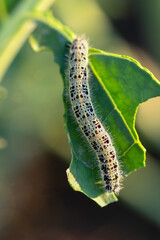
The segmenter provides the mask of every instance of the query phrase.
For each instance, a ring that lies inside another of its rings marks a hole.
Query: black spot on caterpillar
[[[91,99],[89,86],[88,79],[88,45],[86,40],[82,38],[78,38],[73,41],[70,48],[69,61],[69,96],[73,112],[77,122],[82,132],[96,155],[98,162],[102,180],[105,190],[109,193],[113,192],[118,194],[120,189],[120,185],[121,173],[119,163],[117,159],[116,152],[112,142],[110,136],[100,121],[97,116]]]

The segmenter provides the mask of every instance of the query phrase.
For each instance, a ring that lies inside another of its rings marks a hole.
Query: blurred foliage
[[[16,8],[20,1],[21,0],[1,0],[0,3],[0,23],[2,24],[3,21],[7,18],[9,14],[11,14],[12,11]]]
[[[44,11],[50,7],[54,0],[24,0],[19,3],[19,4],[11,14],[10,16],[6,18],[0,30],[0,43],[1,41],[0,50],[0,80],[1,80],[10,64],[26,40],[29,35],[33,30],[35,28],[35,24],[31,19],[29,16],[35,11]],[[3,2],[3,7],[5,4],[5,2]],[[7,9],[4,6],[5,10]]]
[[[144,168],[139,171],[137,171],[133,174],[129,175],[124,183],[124,188],[121,193],[121,197],[127,204],[131,204],[132,207],[137,211],[142,214],[146,217],[148,217],[153,220],[159,225],[160,221],[160,217],[159,213],[160,213],[159,205],[160,193],[159,189],[160,175],[159,173],[160,169],[159,164],[151,155],[147,154],[147,158],[146,163],[147,167]]]
[[[70,157],[70,153],[67,141],[67,137],[63,125],[63,111],[62,96],[63,86],[60,78],[58,66],[54,64],[52,56],[44,52],[37,55],[30,50],[26,43],[5,76],[3,84],[8,90],[8,98],[0,104],[0,110],[1,114],[0,123],[0,133],[3,139],[5,138],[8,143],[7,148],[1,151],[0,172],[0,180],[1,184],[0,193],[1,197],[0,202],[0,208],[7,209],[12,207],[12,203],[10,203],[10,194],[5,189],[6,185],[14,183],[15,176],[29,166],[30,162],[36,161],[36,156],[46,149],[51,149],[69,161]],[[142,65],[149,68],[160,79],[159,63],[160,61],[159,42],[160,30],[159,26],[160,20],[160,13],[159,0],[152,1],[148,0],[137,1],[126,0],[120,1],[116,0],[112,1],[71,0],[67,1],[59,0],[54,3],[53,9],[54,15],[78,34],[86,33],[90,40],[90,45],[108,51],[132,56],[141,62]],[[158,159],[148,155],[147,163],[147,167],[128,177],[124,184],[125,188],[121,192],[121,199],[134,209],[158,224],[160,223],[160,209],[159,205],[160,193],[157,183],[160,182],[159,173],[160,168]],[[141,135],[142,142],[147,149],[157,157],[160,155],[160,147],[159,143],[160,129],[160,112],[158,111],[160,103],[160,97],[149,101],[141,105],[138,111],[136,125]],[[10,211],[4,211],[0,218],[1,221],[5,227],[13,216]],[[139,184],[135,186],[135,174],[137,174]],[[6,17],[6,13],[2,13],[0,20]],[[8,1],[0,0],[0,7],[3,2],[14,2]],[[122,2],[116,11],[117,2]],[[16,9],[16,2],[11,6]],[[129,39],[130,32],[134,33]],[[132,15],[132,21],[128,20]],[[9,16],[11,9],[7,12]],[[104,5],[98,5],[99,2]],[[65,14],[68,10],[69,14]]]
[[[160,63],[160,51],[156,51],[159,49],[160,35],[160,26],[159,28],[160,20],[160,1],[158,0],[150,1],[152,0],[140,0],[142,1],[137,0],[131,1],[133,0],[108,0],[102,1],[104,0],[98,0],[98,1],[105,12],[112,22],[115,28],[121,35],[132,43],[137,44],[143,49],[147,51]]]

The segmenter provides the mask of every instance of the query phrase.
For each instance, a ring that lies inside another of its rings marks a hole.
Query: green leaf
[[[138,105],[152,97],[160,96],[160,85],[151,73],[132,58],[124,56],[107,53],[96,49],[89,49],[89,59],[90,75],[89,84],[91,91],[91,96],[98,116],[102,121],[103,125],[108,129],[114,141],[114,144],[119,155],[119,159],[121,163],[121,167],[123,171],[123,175],[126,175],[137,169],[145,166],[145,150],[139,140],[135,127],[135,117]],[[60,66],[61,73],[64,80],[64,89],[65,123],[69,136],[69,140],[72,152],[72,160],[69,168],[67,171],[69,182],[74,190],[82,192],[102,206],[106,205],[117,200],[116,195],[105,193],[100,182],[100,176],[96,157],[80,130],[72,113],[71,107],[68,95],[68,79],[67,75],[68,71],[67,59],[66,55],[69,51],[68,44],[76,37],[68,28],[52,17],[48,13],[37,18],[39,22],[38,27],[32,36],[30,42],[33,48],[37,51],[47,49],[53,52],[55,60]]]
[[[43,14],[34,14],[35,19],[37,22],[38,26],[33,35],[31,35],[30,39],[30,43],[32,47],[36,52],[48,50],[54,53],[54,60],[60,65],[62,72],[63,75],[66,63],[66,59],[67,59],[65,55],[67,50],[66,51],[67,45],[71,42],[72,42],[75,37],[75,34],[66,26],[61,24],[58,20],[53,17],[51,12],[49,11]]]

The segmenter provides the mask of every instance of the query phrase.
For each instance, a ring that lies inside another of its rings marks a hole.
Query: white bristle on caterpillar
[[[103,184],[105,186],[105,190],[109,193],[113,192],[118,194],[120,189],[120,181],[121,177],[119,163],[117,159],[116,152],[109,135],[98,118],[95,112],[92,102],[90,94],[90,90],[88,80],[88,45],[86,40],[82,38],[78,38],[73,41],[70,48],[69,59],[69,96],[72,107],[73,112],[79,126],[82,132],[85,136],[88,142],[95,153],[98,161]]]

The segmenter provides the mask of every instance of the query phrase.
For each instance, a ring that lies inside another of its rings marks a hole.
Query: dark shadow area
[[[8,220],[1,230],[0,235],[0,240],[31,240],[76,239],[93,239],[107,239],[111,240],[122,239],[130,240],[135,239],[147,240],[152,239],[158,239],[159,233],[157,228],[152,223],[141,217],[129,209],[121,202],[111,204],[104,208],[100,208],[97,204],[92,201],[79,192],[74,192],[68,184],[66,174],[67,164],[63,163],[62,159],[50,153],[46,153],[38,158],[36,161],[32,161],[29,167],[22,170],[18,175],[10,177],[9,181],[11,184],[10,194],[12,203],[8,210],[7,208]]]

